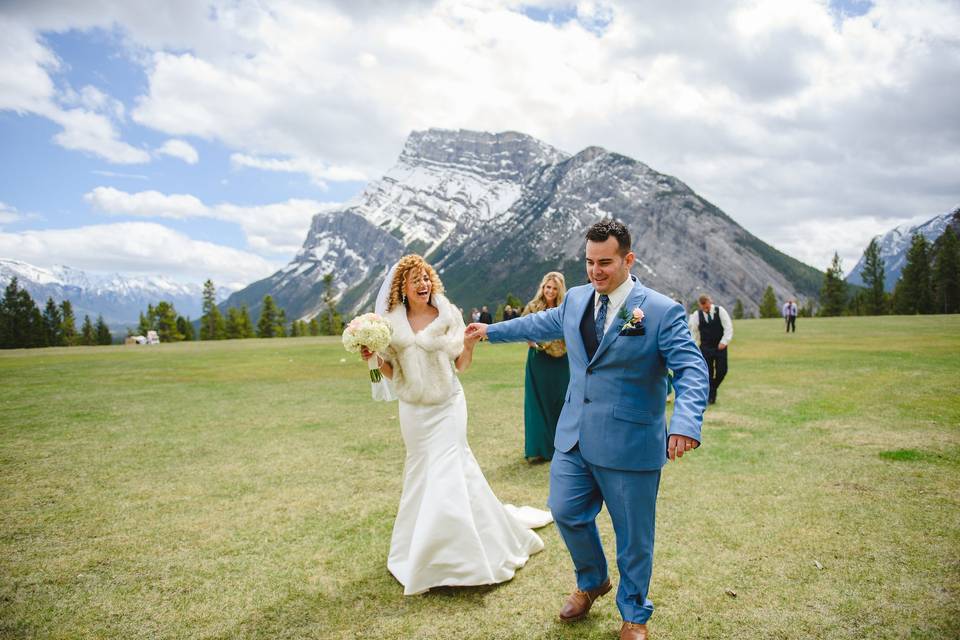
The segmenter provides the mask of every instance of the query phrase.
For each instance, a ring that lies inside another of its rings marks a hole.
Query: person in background
[[[486,324],[492,324],[493,320],[492,316],[487,306],[483,305],[481,310],[480,315],[478,322]]]
[[[480,316],[480,312],[475,306],[471,311],[470,318],[471,322],[479,322]]]
[[[508,304],[504,306],[503,319],[505,321],[510,320],[520,316],[520,311],[515,309],[510,305]]]
[[[694,313],[690,315],[688,322],[691,334],[699,346],[705,360],[710,377],[710,382],[708,402],[713,405],[716,401],[718,388],[727,374],[728,367],[727,348],[733,336],[733,326],[729,315],[724,308],[714,305],[709,295],[701,295],[698,299],[699,309]]]
[[[798,308],[795,299],[790,299],[783,305],[782,312],[786,325],[786,331],[787,333],[796,331],[796,320],[798,313]]]
[[[564,405],[565,394],[569,383],[569,365],[564,341],[560,339],[542,343],[528,342],[529,348],[526,362],[524,402],[525,456],[529,462],[539,462],[552,459],[557,422]],[[557,307],[566,295],[565,278],[560,272],[549,272],[542,278],[537,293],[521,312],[523,316],[540,312]]]

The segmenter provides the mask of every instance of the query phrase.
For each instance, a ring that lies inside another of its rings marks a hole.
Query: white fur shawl
[[[385,315],[393,327],[393,336],[385,357],[394,366],[393,385],[400,400],[413,404],[439,404],[447,400],[455,390],[455,369],[452,363],[463,351],[464,323],[458,310],[442,294],[433,294],[431,303],[438,309],[439,315],[426,327],[415,334],[409,324],[404,306],[397,307]]]

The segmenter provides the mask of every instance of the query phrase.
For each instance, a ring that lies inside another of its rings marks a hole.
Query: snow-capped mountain
[[[59,304],[63,300],[70,300],[79,323],[85,314],[94,319],[101,314],[110,326],[135,325],[138,321],[139,313],[145,311],[149,303],[155,305],[161,301],[171,302],[179,314],[186,317],[199,318],[202,312],[202,284],[180,284],[162,276],[127,276],[116,274],[105,276],[89,274],[81,270],[59,265],[46,269],[15,260],[0,259],[0,286],[6,287],[14,276],[20,287],[27,290],[41,310],[49,297]]]
[[[943,234],[948,226],[952,226],[960,236],[960,206],[949,212],[936,216],[920,224],[914,225],[901,225],[878,237],[878,241],[881,257],[884,261],[885,277],[885,290],[892,292],[899,278],[906,263],[906,257],[914,234],[921,233],[931,245]],[[864,266],[863,256],[845,279],[852,284],[863,285],[862,274]]]
[[[602,217],[619,217],[631,229],[638,261],[634,271],[644,283],[688,302],[699,292],[710,292],[719,303],[731,307],[739,297],[747,311],[755,311],[766,287],[772,285],[779,298],[816,295],[821,279],[819,272],[779,252],[754,237],[676,178],[660,174],[638,161],[593,146],[571,156],[529,136],[517,132],[491,133],[434,129],[411,133],[395,166],[345,206],[316,214],[302,249],[284,269],[232,295],[222,306],[248,305],[255,315],[268,292],[291,318],[308,318],[320,311],[324,274],[334,273],[341,311],[348,314],[369,308],[388,266],[407,253],[421,253],[438,269],[452,301],[464,308],[502,301],[508,291],[529,300],[545,271],[564,271],[568,286],[584,283],[583,250],[585,229]]]

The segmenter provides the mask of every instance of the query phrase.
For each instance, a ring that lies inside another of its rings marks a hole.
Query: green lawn
[[[569,558],[554,526],[540,530],[547,546],[511,582],[493,587],[440,590],[408,598],[385,568],[390,534],[401,487],[403,452],[395,405],[370,402],[366,368],[330,337],[130,347],[101,347],[0,352],[0,638],[614,638],[620,622],[612,595],[601,599],[587,621],[568,627],[555,622],[556,610],[574,583]],[[731,638],[959,638],[960,617],[960,316],[799,320],[797,334],[784,336],[780,320],[738,321],[729,376],[704,423],[704,447],[665,469],[659,503],[657,547],[651,596],[657,607],[651,626],[656,639]],[[522,458],[523,346],[482,344],[464,381],[470,410],[469,441],[493,488],[502,501],[542,506],[547,496],[548,465],[529,466]],[[614,541],[606,514],[599,519],[611,560]]]

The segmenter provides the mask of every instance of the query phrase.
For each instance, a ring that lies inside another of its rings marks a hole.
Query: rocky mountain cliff
[[[78,325],[86,314],[95,320],[100,313],[111,327],[135,326],[138,322],[140,312],[146,311],[148,304],[155,305],[162,300],[173,303],[179,314],[186,317],[199,318],[202,304],[202,286],[198,284],[187,285],[174,282],[162,276],[143,277],[114,274],[107,276],[96,276],[77,269],[65,266],[55,266],[49,269],[37,267],[20,261],[0,259],[0,286],[6,287],[14,276],[18,279],[18,285],[28,291],[42,312],[47,299],[52,297],[57,304],[64,300],[70,300]]]
[[[348,315],[370,308],[387,267],[408,252],[422,253],[439,271],[452,300],[463,309],[502,301],[508,291],[529,300],[546,270],[563,271],[569,287],[586,282],[583,258],[585,228],[604,217],[617,217],[631,229],[637,262],[634,272],[645,284],[682,300],[687,306],[700,292],[709,292],[717,302],[730,308],[740,298],[747,312],[756,312],[766,286],[772,285],[779,298],[816,296],[823,275],[759,240],[679,180],[657,172],[639,161],[593,146],[571,156],[529,136],[516,132],[490,133],[433,129],[410,134],[396,165],[344,207],[316,214],[302,249],[286,268],[230,296],[223,307],[246,303],[256,315],[264,295],[270,293],[290,318],[310,318],[321,310],[322,275],[334,272],[341,311]]]
[[[885,288],[888,292],[892,292],[899,278],[906,263],[906,258],[914,233],[921,233],[931,245],[943,234],[949,225],[960,237],[960,207],[956,207],[953,211],[936,216],[918,225],[901,225],[877,237],[881,257],[884,261],[885,281]],[[847,282],[857,285],[863,285],[862,274],[864,266],[864,260],[862,256],[846,278]]]

